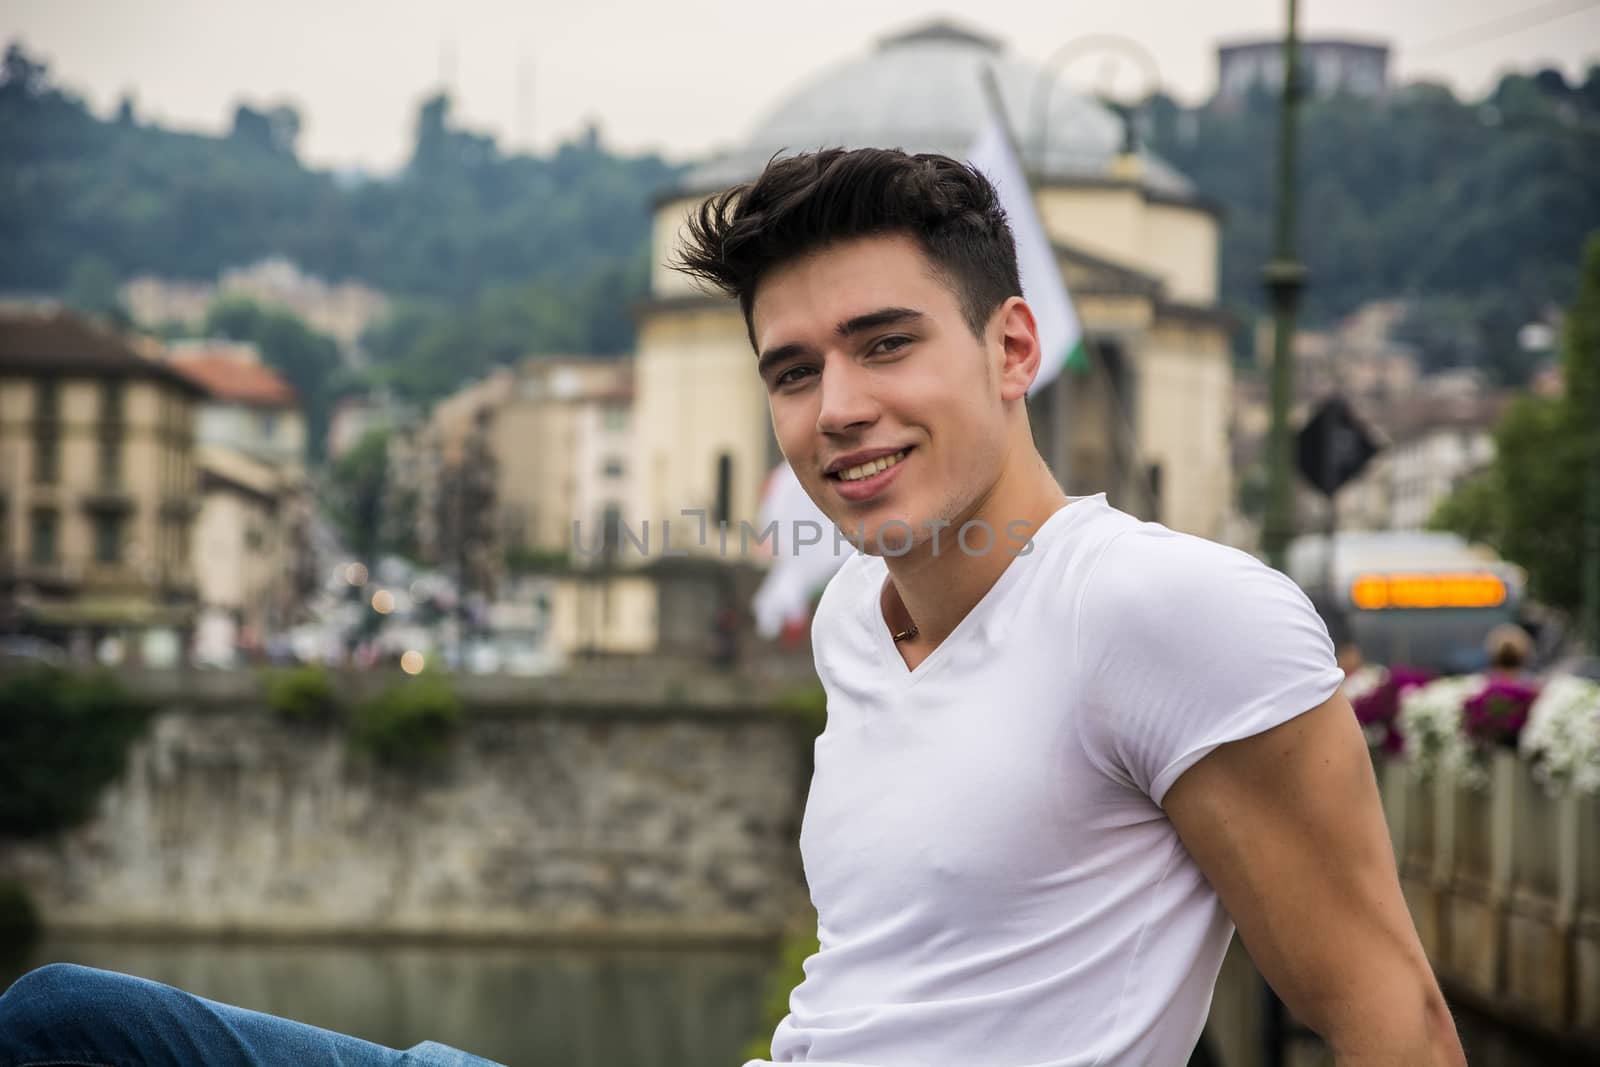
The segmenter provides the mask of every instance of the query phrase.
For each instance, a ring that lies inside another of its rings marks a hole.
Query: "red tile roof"
[[[204,351],[173,356],[171,365],[203,388],[216,400],[262,407],[290,408],[299,407],[299,398],[294,388],[275,371],[266,365],[226,353]]]

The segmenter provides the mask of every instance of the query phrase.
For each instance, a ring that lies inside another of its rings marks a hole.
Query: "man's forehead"
[[[762,336],[774,331],[833,330],[836,325],[886,307],[915,307],[934,314],[942,310],[942,300],[954,301],[942,279],[914,240],[898,234],[839,242],[808,253],[773,269],[757,286],[751,306],[752,328],[759,346],[773,339]]]

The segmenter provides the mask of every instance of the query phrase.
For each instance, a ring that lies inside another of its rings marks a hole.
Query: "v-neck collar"
[[[1012,559],[991,586],[945,638],[914,668],[908,667],[895,645],[891,628],[883,613],[883,593],[891,579],[885,562],[881,558],[875,559],[881,575],[877,582],[867,583],[869,600],[868,622],[872,631],[873,643],[885,673],[896,687],[907,687],[936,671],[943,662],[955,654],[952,650],[970,639],[969,634],[981,627],[1012,588],[1032,569],[1031,564],[1043,547],[1040,539],[1048,534],[1053,539],[1055,529],[1065,524],[1064,515],[1088,510],[1082,504],[1103,500],[1104,493],[1089,497],[1074,497],[1050,515],[1031,536],[1033,550]]]

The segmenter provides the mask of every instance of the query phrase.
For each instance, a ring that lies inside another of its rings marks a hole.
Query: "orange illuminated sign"
[[[1493,573],[1475,572],[1423,573],[1367,574],[1356,577],[1349,588],[1354,607],[1365,610],[1396,608],[1426,609],[1433,608],[1488,608],[1503,605],[1508,597],[1504,581]]]

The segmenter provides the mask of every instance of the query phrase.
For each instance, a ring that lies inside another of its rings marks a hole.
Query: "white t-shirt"
[[[1071,1067],[1184,1063],[1203,1027],[1232,924],[1159,805],[1174,780],[1216,746],[1264,731],[1323,703],[1343,681],[1325,627],[1297,585],[1244,553],[1134,519],[1095,497],[1078,499],[1054,514],[955,631],[912,672],[897,654],[878,602],[888,571],[881,557],[852,557],[828,586],[814,622],[814,656],[829,702],[799,843],[821,938],[772,1042],[773,1062],[850,1067]]]

